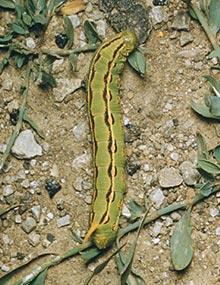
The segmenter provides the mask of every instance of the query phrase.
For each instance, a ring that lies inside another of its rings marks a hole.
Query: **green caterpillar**
[[[93,145],[94,186],[93,203],[90,220],[91,220],[91,225],[85,237],[84,241],[88,241],[91,237],[97,248],[105,248],[111,245],[116,237],[118,227],[118,223],[125,190],[125,165],[124,142],[124,132],[122,126],[122,119],[120,107],[119,90],[119,77],[127,57],[137,44],[137,39],[134,33],[129,31],[125,31],[116,35],[102,44],[98,49],[92,61],[88,79],[88,87],[87,98],[90,127],[92,135]]]

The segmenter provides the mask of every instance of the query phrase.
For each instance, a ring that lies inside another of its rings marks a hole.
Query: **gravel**
[[[159,173],[159,183],[162,188],[169,188],[173,187],[178,186],[183,182],[183,179],[181,175],[180,175],[178,170],[173,167],[164,167]]]
[[[35,219],[31,217],[27,217],[27,218],[22,224],[22,229],[28,234],[33,231],[36,227],[37,225]]]
[[[70,215],[66,214],[68,215],[66,215],[63,217],[58,219],[57,221],[57,225],[58,227],[62,227],[66,226],[70,224]]]
[[[149,196],[150,200],[154,203],[156,209],[160,208],[160,207],[164,201],[165,198],[163,193],[161,189],[159,188],[154,189],[152,192],[151,192]]]

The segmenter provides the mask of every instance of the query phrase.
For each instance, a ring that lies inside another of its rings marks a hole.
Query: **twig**
[[[1,172],[3,168],[15,141],[20,132],[22,126],[23,118],[25,112],[27,99],[29,87],[29,83],[30,79],[31,70],[29,67],[26,74],[26,77],[24,87],[25,88],[22,94],[23,97],[21,105],[19,109],[19,115],[17,123],[7,145],[6,149],[0,161],[0,170]]]

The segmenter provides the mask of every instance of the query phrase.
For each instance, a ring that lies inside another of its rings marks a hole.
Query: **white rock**
[[[87,153],[85,153],[75,158],[72,162],[72,168],[78,169],[81,168],[86,166],[84,165],[88,165],[91,159],[91,156]]]
[[[150,171],[150,167],[149,164],[144,164],[143,167],[143,171],[147,172]]]
[[[6,197],[7,197],[13,194],[14,193],[14,189],[13,189],[12,185],[7,185],[3,187],[3,196]]]
[[[70,20],[73,26],[73,28],[75,28],[79,26],[80,26],[80,17],[79,19],[78,15],[71,15],[67,17],[70,19]]]
[[[15,217],[15,223],[20,224],[22,221],[21,215],[17,214]]]
[[[33,231],[36,227],[36,225],[37,225],[35,220],[31,217],[27,217],[27,218],[22,224],[22,229],[27,233],[29,233]]]
[[[186,185],[192,186],[196,184],[198,181],[200,177],[200,175],[198,171],[197,171],[195,167],[192,163],[191,161],[185,161],[181,163],[180,168],[181,173],[184,181]]]
[[[163,226],[163,223],[158,221],[156,221],[152,230],[152,236],[155,237],[156,237],[160,234],[162,226]]]
[[[73,132],[73,133],[75,137],[77,140],[78,141],[84,141],[82,140],[86,139],[87,131],[87,123],[83,121],[84,122],[79,122],[75,127],[74,125]]]
[[[6,234],[3,234],[2,237],[2,239],[5,245],[7,246],[13,244],[13,240]]]
[[[34,232],[33,232],[29,234],[28,237],[28,241],[31,245],[35,247],[36,246],[40,243],[40,235]]]
[[[217,227],[216,230],[216,235],[219,236],[220,236],[220,227]]]
[[[9,265],[8,267],[6,264],[2,264],[4,265],[1,265],[1,269],[3,272],[7,272],[10,271]]]
[[[51,220],[54,218],[54,214],[51,212],[50,211],[47,215],[47,217],[50,221]]]
[[[38,223],[40,221],[41,211],[41,206],[40,205],[36,205],[32,207],[31,210],[33,216]]]
[[[164,199],[165,198],[161,189],[159,188],[157,188],[151,192],[149,196],[150,200],[155,204],[155,208],[157,208],[158,209],[161,205],[163,203]]]
[[[183,181],[183,179],[181,175],[180,175],[178,170],[172,167],[164,167],[159,173],[159,183],[161,187],[166,188],[174,187],[180,185]]]
[[[106,21],[102,20],[100,20],[96,22],[97,26],[97,31],[100,36],[104,38],[105,38],[106,34],[106,30],[107,26]]]
[[[41,156],[42,154],[42,147],[36,142],[33,134],[31,130],[25,130],[21,132],[17,138],[12,148],[12,153],[17,157],[21,159],[28,159],[32,158],[36,156]]]
[[[54,177],[58,177],[59,175],[59,170],[57,165],[55,164],[54,163],[50,171],[50,175]]]
[[[131,213],[127,206],[125,205],[123,205],[122,210],[122,214],[125,218],[129,219],[131,217]]]
[[[65,98],[66,97],[81,87],[82,80],[80,79],[70,79],[64,78],[62,79],[57,79],[57,87],[55,88],[53,88],[53,92],[55,99],[56,102],[62,102]]]
[[[31,49],[32,49],[36,48],[36,44],[33,38],[32,37],[28,37],[27,39],[26,37],[26,46]]]
[[[210,215],[213,217],[215,217],[219,215],[219,210],[216,208],[211,208],[210,211]]]
[[[0,153],[4,153],[6,149],[7,145],[5,144],[0,144]]]
[[[170,154],[170,158],[175,161],[178,161],[179,157],[179,154],[175,152],[173,152]]]

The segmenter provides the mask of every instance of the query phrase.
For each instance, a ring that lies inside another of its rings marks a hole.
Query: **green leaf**
[[[50,87],[53,88],[57,86],[57,84],[55,78],[49,73],[43,70],[39,73],[39,75],[37,80],[39,84],[42,88],[46,88]]]
[[[212,183],[208,182],[207,182],[203,184],[199,187],[199,192],[202,196],[207,197],[212,193],[213,187]]]
[[[210,113],[216,117],[219,117],[220,119],[220,97],[214,96],[208,96],[209,105]]]
[[[75,72],[77,68],[77,57],[75,53],[71,53],[68,58],[69,60],[70,68],[72,72]]]
[[[25,35],[28,33],[28,30],[25,28],[15,23],[12,23],[11,25],[12,31],[13,31],[18,34]]]
[[[219,166],[213,162],[209,161],[211,160],[202,159],[198,159],[197,163],[198,167],[211,174],[215,175],[220,174],[220,166]]]
[[[102,250],[101,250],[94,246],[95,247],[92,247],[81,252],[81,254],[85,262],[88,263],[95,259],[98,256],[104,251]]]
[[[0,36],[0,43],[6,43],[12,40],[13,36],[13,35],[11,32],[3,36]]]
[[[2,60],[2,62],[0,64],[0,74],[1,74],[6,66],[9,62],[9,57],[7,54]]]
[[[206,143],[203,137],[200,133],[197,133],[197,142],[198,154],[198,158],[199,160],[203,159],[207,159],[208,160],[209,158],[209,154]]]
[[[216,34],[220,29],[220,1],[218,0],[211,0],[209,8],[209,24],[212,31]]]
[[[27,61],[28,59],[26,58],[28,57],[22,54],[17,53],[16,55],[15,53],[14,59],[16,67],[20,69]]]
[[[217,48],[211,52],[208,56],[208,58],[216,58],[220,59],[220,47]]]
[[[46,25],[47,23],[47,19],[44,15],[40,14],[36,15],[33,17],[33,20],[35,23],[36,24]]]
[[[14,4],[13,0],[1,0],[0,3],[0,7],[10,9],[15,9],[15,2]]]
[[[32,23],[32,18],[25,12],[22,16],[23,21],[26,25],[30,27]]]
[[[189,7],[189,13],[192,18],[196,20],[198,20],[198,18],[195,12],[192,8]]]
[[[94,22],[86,20],[84,23],[84,30],[86,38],[89,44],[96,44],[100,39],[100,38],[97,32],[96,28],[96,24]]]
[[[144,211],[144,207],[138,204],[135,200],[131,200],[128,205],[128,207],[131,213],[131,220],[133,221],[140,217],[143,213]]]
[[[216,95],[216,96],[220,97],[220,84],[214,77],[210,76],[204,76],[204,77],[209,83]]]
[[[146,61],[144,56],[142,52],[136,49],[136,50],[129,55],[128,60],[128,61],[130,65],[139,75],[143,76],[145,75],[146,67]]]
[[[209,107],[206,106],[206,105],[194,102],[195,101],[191,101],[191,108],[197,113],[202,116],[206,118],[213,119],[215,119],[220,120],[220,117],[214,115],[210,113]]]
[[[220,145],[219,145],[215,147],[213,154],[215,158],[219,163],[220,161]]]
[[[64,16],[64,26],[65,32],[68,38],[68,42],[66,48],[68,49],[72,47],[74,42],[74,29],[71,21],[68,16]]]
[[[44,133],[37,125],[27,114],[25,111],[23,118],[24,121],[29,124],[36,133],[43,139],[45,139],[45,135]]]
[[[185,269],[190,263],[192,259],[193,253],[192,247],[191,230],[191,209],[188,209],[184,214],[180,220],[178,222],[175,227],[170,241],[171,253],[171,257],[175,270],[179,271]]]
[[[29,285],[44,285],[45,283],[46,278],[47,274],[48,268],[47,268],[38,275],[37,276],[33,281],[31,281]]]
[[[65,3],[65,0],[51,0],[49,3],[48,10],[50,14],[54,13],[61,5]]]

